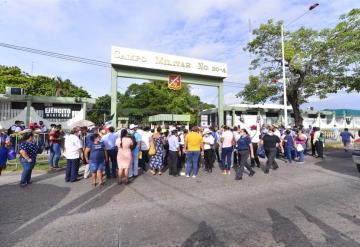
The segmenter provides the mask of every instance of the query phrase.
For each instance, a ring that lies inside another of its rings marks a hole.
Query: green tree
[[[334,61],[339,61],[340,63],[336,64],[337,71],[340,71],[340,73],[346,73],[347,76],[340,78],[341,86],[349,92],[354,91],[360,92],[360,65],[359,67],[360,59],[360,9],[353,9],[347,14],[340,16],[340,22],[331,30],[329,30],[329,36],[327,42],[327,46],[330,51],[331,49],[331,59]]]
[[[103,123],[104,121],[104,113],[105,115],[106,121],[108,117],[109,119],[110,114],[111,104],[111,96],[109,95],[106,95],[99,97],[96,99],[96,103],[93,105],[92,110],[87,113],[87,118],[91,121],[97,124]]]
[[[139,119],[153,115],[162,113],[171,114],[191,114],[191,124],[196,124],[198,113],[202,110],[214,107],[213,105],[203,103],[198,96],[191,95],[189,85],[183,85],[181,90],[176,91],[168,89],[167,82],[159,81],[154,81],[154,82],[139,84],[133,84],[129,86],[124,95],[121,95],[119,101],[119,114],[123,116],[133,116]]]
[[[254,76],[250,76],[249,79],[249,83],[245,86],[243,90],[236,95],[237,97],[241,97],[245,99],[249,103],[256,104],[261,103],[265,103],[265,101],[273,96],[278,94],[278,92],[279,88],[275,85],[277,84],[270,85],[266,83],[262,83],[259,78],[259,77]],[[276,96],[275,99],[273,100],[276,100]]]
[[[52,78],[40,75],[38,76],[32,76],[24,72],[22,72],[20,68],[14,67],[0,66],[0,93],[5,93],[5,87],[19,87],[24,89],[27,95],[44,96],[55,96],[55,92],[56,88],[61,88],[61,95],[65,97],[82,97],[89,98],[91,97],[89,93],[81,87],[75,86],[69,79],[63,80],[59,77],[55,78]]]
[[[324,99],[328,93],[336,93],[338,90],[346,88],[352,90],[359,87],[359,77],[355,74],[359,72],[358,61],[359,39],[353,41],[351,37],[359,37],[359,10],[353,10],[347,15],[341,17],[340,22],[334,29],[326,29],[319,31],[302,27],[296,31],[292,32],[285,32],[285,61],[287,84],[287,98],[293,109],[295,121],[296,125],[302,125],[302,119],[300,111],[300,105],[304,103],[310,97],[314,95]],[[257,80],[250,79],[250,82],[238,96],[249,102],[256,103],[263,102],[269,99],[273,101],[280,100],[283,98],[281,87],[272,84],[282,78],[282,58],[280,38],[281,38],[281,22],[276,22],[269,20],[266,24],[262,24],[259,28],[253,31],[255,38],[247,44],[246,50],[255,55],[251,63],[250,70],[261,71]],[[358,52],[355,57],[351,57],[354,52]],[[343,48],[345,41],[347,48]],[[272,94],[266,91],[271,90]],[[351,49],[351,54],[347,49]],[[254,96],[255,91],[258,95]]]
[[[178,91],[168,89],[167,82],[157,81],[138,84],[134,84],[130,85],[124,94],[118,93],[118,116],[129,117],[142,121],[149,116],[162,113],[171,114],[191,114],[191,124],[196,124],[197,118],[199,111],[206,109],[213,108],[213,105],[202,102],[198,96],[191,95],[189,87],[187,85],[183,85],[182,89]],[[96,103],[93,107],[92,111],[88,113],[88,118],[95,123],[102,123],[104,112],[109,119],[110,115],[111,101],[111,96],[107,95],[97,98]]]

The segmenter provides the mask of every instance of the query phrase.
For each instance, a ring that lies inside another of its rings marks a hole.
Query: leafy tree
[[[104,116],[106,121],[110,120],[111,116],[111,96],[106,94],[106,95],[97,98],[95,103],[92,108],[87,114],[87,118],[91,121],[97,124],[100,124],[104,122]],[[118,102],[121,95],[122,94],[118,93]],[[119,108],[118,110],[118,115],[119,113]]]
[[[181,90],[176,91],[168,89],[167,82],[159,81],[154,81],[154,82],[139,84],[131,84],[124,95],[120,97],[119,101],[120,115],[125,116],[133,116],[138,118],[142,118],[162,113],[169,114],[191,114],[191,124],[196,124],[198,114],[201,110],[214,107],[215,106],[201,102],[199,96],[191,95],[189,85],[183,85]]]
[[[359,88],[359,69],[358,65],[359,61],[359,10],[357,9],[341,17],[341,22],[333,29],[326,29],[319,31],[302,27],[294,32],[285,32],[285,61],[287,84],[287,98],[293,109],[295,121],[296,125],[302,125],[302,119],[300,111],[300,105],[305,102],[310,97],[314,95],[324,99],[328,93],[336,93],[338,90],[346,88],[352,90]],[[261,71],[257,80],[250,79],[250,82],[238,96],[249,102],[256,103],[263,102],[270,99],[274,101],[283,99],[282,90],[281,86],[274,86],[273,82],[282,78],[282,61],[281,44],[280,40],[281,36],[281,26],[282,22],[276,22],[269,20],[266,24],[262,24],[259,28],[253,31],[255,38],[247,44],[246,50],[255,55],[255,57],[251,62],[250,70]],[[269,89],[272,93],[267,92]],[[353,40],[356,36],[357,40]],[[254,96],[254,92],[258,93]]]
[[[278,88],[276,84],[272,85],[265,84],[260,81],[259,77],[254,76],[250,76],[249,79],[249,84],[247,84],[243,90],[236,95],[237,97],[241,97],[246,98],[247,101],[252,104],[265,103],[266,100],[274,95],[278,95]],[[276,101],[276,96],[275,99]]]
[[[213,108],[213,105],[202,102],[198,96],[191,95],[189,87],[187,85],[183,85],[182,89],[178,91],[168,89],[167,82],[157,81],[153,82],[148,82],[140,84],[134,84],[130,85],[124,94],[118,93],[118,116],[129,117],[138,121],[144,121],[149,116],[163,113],[166,114],[191,114],[191,124],[196,124],[197,118],[199,111],[206,109]],[[92,110],[88,115],[90,120],[96,123],[102,123],[104,111],[108,117],[110,116],[111,98],[108,94],[98,98]]]
[[[334,61],[338,61],[341,63],[336,64],[337,69],[347,74],[347,77],[342,78],[341,85],[344,88],[349,92],[354,91],[360,92],[360,65],[359,67],[360,59],[360,9],[353,9],[347,14],[341,16],[340,21],[335,27],[335,28],[329,31],[329,37],[327,41],[327,45],[331,52],[331,57]]]
[[[14,87],[19,87],[25,89],[26,95],[45,96],[54,96],[56,89],[61,89],[61,96],[68,97],[79,97],[90,98],[90,94],[85,90],[81,87],[75,86],[69,79],[63,80],[59,77],[55,78],[52,78],[40,75],[38,76],[32,76],[26,73],[22,72],[20,68],[16,67],[12,67],[0,66],[0,93],[5,93],[5,89],[7,86]]]

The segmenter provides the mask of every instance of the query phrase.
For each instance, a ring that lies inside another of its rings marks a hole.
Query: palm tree
[[[63,94],[63,90],[64,82],[61,77],[56,77],[55,82],[56,82],[55,87],[55,97],[61,97]]]

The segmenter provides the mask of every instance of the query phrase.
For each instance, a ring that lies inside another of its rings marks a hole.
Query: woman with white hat
[[[210,129],[205,129],[203,132],[203,137],[204,151],[205,169],[206,172],[212,172],[214,158],[213,157],[213,150],[212,148],[214,144],[215,140],[213,136],[212,135],[212,131],[211,133]]]

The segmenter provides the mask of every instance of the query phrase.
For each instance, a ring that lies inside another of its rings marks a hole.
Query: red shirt
[[[50,141],[54,144],[58,144],[60,141],[58,139],[60,136],[60,132],[55,131],[51,131],[49,134],[49,141],[51,136],[52,137],[54,138],[54,139]]]

